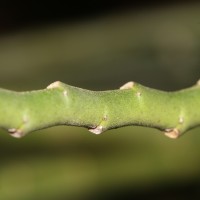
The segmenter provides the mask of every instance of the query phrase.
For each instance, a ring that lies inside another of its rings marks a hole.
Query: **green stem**
[[[17,92],[0,89],[0,126],[6,129],[15,137],[21,137],[30,132],[52,126],[59,125],[66,125],[86,127],[95,134],[99,134],[107,130],[124,126],[137,125],[157,128],[164,131],[165,135],[172,138],[176,138],[188,130],[196,126],[200,125],[200,88],[199,84],[186,89],[174,92],[166,92],[148,88],[136,83],[130,82],[121,87],[119,90],[103,91],[91,91],[67,85],[60,82],[55,82],[47,87],[47,89],[28,92]]]

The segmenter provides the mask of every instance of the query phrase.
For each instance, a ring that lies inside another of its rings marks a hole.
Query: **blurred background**
[[[193,85],[200,77],[200,1],[152,1],[148,3],[141,2],[135,3],[126,1],[120,2],[104,2],[100,1],[79,3],[74,2],[39,4],[35,3],[26,5],[18,2],[8,3],[2,3],[0,9],[0,87],[18,91],[41,89],[53,82],[59,80],[71,85],[93,90],[100,90],[115,89],[129,81],[135,81],[147,86],[168,91],[181,89]],[[63,199],[134,199],[188,199],[200,197],[200,128],[193,129],[177,140],[168,139],[159,131],[154,129],[138,127],[127,127],[110,131],[98,136],[92,134],[83,128],[60,126],[34,132],[19,140],[11,137],[4,130],[0,129],[0,199],[8,200]]]

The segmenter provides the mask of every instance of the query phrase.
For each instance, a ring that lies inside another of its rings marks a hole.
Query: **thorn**
[[[178,138],[180,134],[179,130],[175,128],[176,129],[166,129],[164,134],[166,134],[164,135],[170,138],[174,139]]]
[[[47,86],[47,89],[58,88],[60,86],[61,82],[59,81],[55,81],[57,82],[54,82]]]
[[[128,82],[119,88],[121,89],[119,90],[129,89],[133,88],[134,84],[134,82],[130,81],[132,82]]]
[[[97,126],[97,127],[93,129],[89,129],[89,131],[93,133],[99,135],[97,134],[101,134],[104,130],[103,131],[103,126],[99,125],[101,126]]]
[[[199,79],[196,84],[198,86],[200,86],[200,79]]]
[[[10,135],[16,138],[20,138],[24,136],[23,132],[21,130],[13,128],[9,129],[8,128],[8,132],[10,133]]]

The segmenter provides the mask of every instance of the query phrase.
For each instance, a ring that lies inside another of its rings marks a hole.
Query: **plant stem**
[[[137,83],[130,82],[121,87],[119,90],[101,91],[91,91],[67,85],[58,81],[53,83],[43,90],[23,92],[16,92],[3,89],[0,89],[0,127],[7,129],[13,137],[21,137],[30,132],[49,127],[59,125],[67,125],[85,127],[95,134],[99,134],[107,130],[132,125],[136,125],[157,128],[164,131],[165,135],[171,138],[176,138],[188,130],[199,125],[200,125],[200,85],[198,84],[192,87],[183,90],[172,92],[166,92],[153,89],[143,86]]]

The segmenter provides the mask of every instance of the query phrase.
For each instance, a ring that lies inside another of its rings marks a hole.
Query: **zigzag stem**
[[[27,92],[17,92],[0,89],[0,127],[7,129],[13,137],[21,137],[30,132],[52,126],[59,125],[66,125],[86,127],[92,133],[99,134],[107,130],[131,125],[135,125],[158,128],[164,132],[167,137],[176,138],[188,130],[196,126],[200,125],[200,88],[199,83],[192,87],[182,90],[174,92],[166,92],[148,88],[136,83],[130,82],[121,87],[120,90],[100,91],[91,91],[67,85],[58,81],[48,86],[47,89]]]

